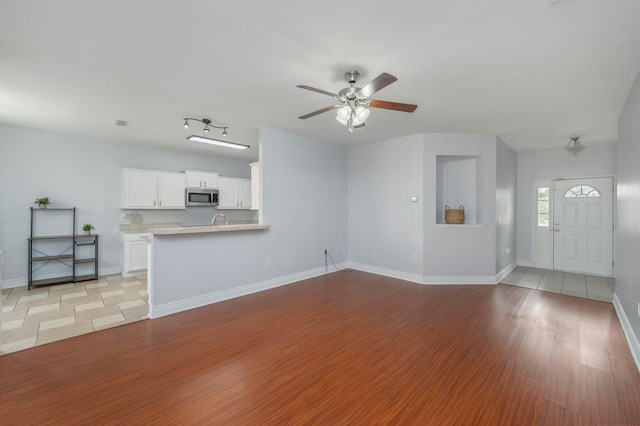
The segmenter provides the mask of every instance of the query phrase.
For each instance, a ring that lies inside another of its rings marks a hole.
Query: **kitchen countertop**
[[[238,231],[260,230],[269,229],[270,225],[263,225],[255,223],[240,223],[236,224],[232,224],[226,225],[222,224],[212,225],[195,225],[187,226],[165,227],[152,229],[150,232],[156,235],[177,235],[184,234],[207,233]]]
[[[125,234],[140,233],[151,233],[155,229],[162,228],[175,227],[179,227],[182,225],[179,223],[150,223],[146,224],[120,224],[120,232]]]

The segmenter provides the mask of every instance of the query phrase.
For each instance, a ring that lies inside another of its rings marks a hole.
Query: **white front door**
[[[613,272],[613,178],[590,178],[585,179],[555,180],[553,188],[553,211],[554,269],[595,275],[612,276]]]

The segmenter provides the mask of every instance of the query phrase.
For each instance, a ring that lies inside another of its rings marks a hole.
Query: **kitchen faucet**
[[[213,216],[211,223],[211,225],[215,225],[216,218],[220,216],[221,217],[224,219],[225,223],[225,225],[228,225],[228,222],[224,214],[217,214]]]

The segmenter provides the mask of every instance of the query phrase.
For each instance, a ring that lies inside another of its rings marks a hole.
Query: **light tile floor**
[[[615,288],[615,279],[611,278],[543,269],[518,266],[500,282],[503,284],[507,284],[521,287],[585,298],[599,301],[612,302]]]
[[[146,277],[125,278],[120,275],[101,276],[99,280],[65,284],[28,290],[23,287],[2,290],[2,343],[0,353],[5,354],[64,339],[148,318],[148,297]]]

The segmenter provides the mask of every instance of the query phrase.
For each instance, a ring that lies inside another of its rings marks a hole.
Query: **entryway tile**
[[[70,316],[72,317],[67,317],[48,321],[44,321],[40,323],[39,331],[42,331],[54,328],[75,324],[75,316]]]
[[[36,336],[34,336],[21,340],[10,342],[5,343],[4,335],[3,340],[2,348],[1,352],[4,354],[18,351],[31,348],[36,345]]]
[[[115,324],[122,323],[126,321],[125,316],[121,313],[120,313],[106,317],[99,318],[92,320],[93,326],[96,331],[106,328]]]
[[[1,326],[2,331],[5,331],[22,327],[24,321],[25,320],[22,319],[18,320],[10,321],[6,322],[2,321],[2,328]]]
[[[611,302],[613,298],[615,279],[607,277],[591,276],[589,275],[550,270],[543,270],[518,266],[500,282],[504,284],[512,285],[527,288],[579,297],[587,298],[600,301]]]

